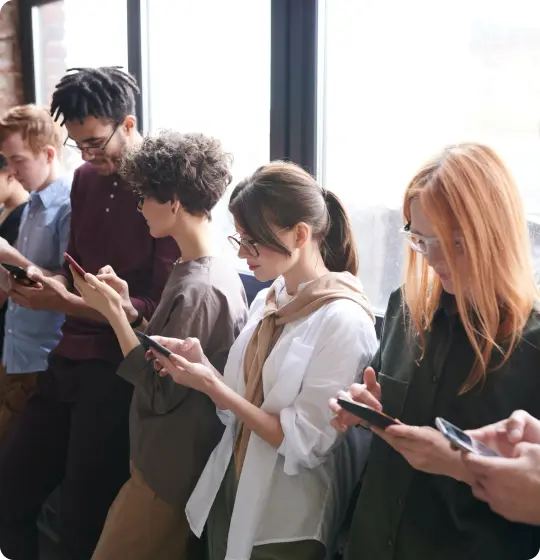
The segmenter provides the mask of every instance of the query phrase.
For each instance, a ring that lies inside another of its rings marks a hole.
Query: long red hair
[[[502,161],[492,149],[479,144],[467,143],[447,148],[418,172],[407,187],[404,202],[404,221],[409,224],[411,217],[411,202],[417,198],[439,241],[454,284],[456,302],[461,321],[476,355],[476,362],[461,391],[469,390],[485,379],[494,351],[500,355],[499,366],[507,360],[518,342],[523,329],[538,298],[531,260],[529,238],[523,206],[516,184]],[[429,268],[427,260],[410,248],[407,257],[406,275],[403,291],[405,304],[409,312],[411,329],[424,349],[424,333],[429,330],[443,290],[442,283],[434,271]],[[458,229],[464,245],[464,256],[469,274],[466,282],[458,275],[454,233]]]

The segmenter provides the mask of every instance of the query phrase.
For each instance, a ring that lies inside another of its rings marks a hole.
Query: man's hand
[[[13,301],[17,304],[28,309],[57,311],[65,314],[68,310],[70,294],[65,285],[58,280],[52,277],[46,277],[40,270],[35,267],[29,267],[27,271],[28,277],[38,283],[33,286],[26,286],[16,281],[12,281],[12,288],[9,294]]]

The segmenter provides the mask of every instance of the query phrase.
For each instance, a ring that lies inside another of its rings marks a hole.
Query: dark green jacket
[[[414,470],[405,459],[382,440],[374,436],[368,465],[365,471],[344,560],[528,560],[536,556],[540,546],[540,528],[512,523],[493,513],[487,505],[475,499],[469,486],[448,477],[431,475]],[[459,390],[471,370],[474,360],[473,351],[454,308],[454,297],[444,294],[427,338],[425,357],[419,362],[420,350],[409,337],[404,323],[401,294],[398,290],[391,296],[384,324],[380,347],[372,363],[381,385],[383,410],[407,424],[434,426],[435,417],[440,416],[463,429],[472,429],[506,418],[516,409],[523,409],[540,418],[540,315],[534,311],[525,328],[522,341],[504,366],[488,374],[485,383],[460,396]]]

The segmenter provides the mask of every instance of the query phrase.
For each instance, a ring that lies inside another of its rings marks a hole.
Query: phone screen
[[[462,430],[458,428],[449,422],[441,418],[436,418],[436,425],[439,430],[454,446],[460,449],[485,456],[497,457],[499,454],[491,449],[481,442],[471,437]]]

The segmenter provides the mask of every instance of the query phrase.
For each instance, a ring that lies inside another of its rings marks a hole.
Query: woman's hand
[[[220,380],[211,366],[198,362],[192,362],[180,355],[173,353],[168,358],[161,354],[156,349],[151,349],[156,361],[160,363],[162,368],[159,372],[161,376],[170,375],[176,383],[189,387],[206,394],[212,399],[218,408],[227,408],[225,400],[227,389],[224,383]],[[197,356],[204,356],[197,339],[197,345],[185,351]],[[163,337],[155,337],[157,341]]]
[[[513,457],[515,454],[515,449],[516,445],[522,442],[540,444],[540,421],[523,410],[517,410],[508,418],[487,426],[474,430],[470,430],[465,433],[482,442],[491,449],[505,457]]]
[[[121,296],[122,306],[130,322],[134,321],[138,316],[138,312],[131,302],[129,291],[129,287],[126,281],[119,277],[110,265],[106,265],[99,270],[97,276],[96,274],[97,279],[105,283],[116,291]]]
[[[163,346],[169,349],[172,353],[180,356],[192,363],[196,363],[209,366],[209,362],[202,349],[200,342],[197,338],[189,338],[184,340],[159,336],[151,336],[151,338]],[[157,353],[155,353],[151,350],[147,350],[146,357],[147,360],[154,360],[154,369],[163,376],[170,374],[156,358]]]
[[[338,403],[337,398],[341,398],[366,405],[378,411],[382,411],[381,398],[381,389],[380,385],[377,381],[375,372],[373,368],[369,367],[364,370],[364,384],[352,384],[348,391],[340,391],[336,398],[330,399],[329,406],[335,416],[334,416],[331,422],[332,426],[337,430],[345,433],[349,427],[363,424],[362,420],[357,416],[342,409]]]
[[[94,275],[87,273],[83,278],[70,266],[74,281],[75,287],[87,305],[96,310],[110,321],[124,313],[122,305],[122,297],[117,291],[104,282],[97,279]]]
[[[447,439],[437,430],[428,426],[419,427],[400,424],[383,429],[372,427],[372,431],[384,440],[407,460],[412,467],[421,471],[432,474],[449,476],[461,481],[468,479],[466,471],[461,464],[460,453],[450,448]]]
[[[471,453],[463,453],[463,461],[472,477],[471,485],[473,493],[477,498],[487,503],[494,512],[514,522],[540,525],[540,445],[536,443],[521,442],[515,446],[512,457],[486,457]]]

